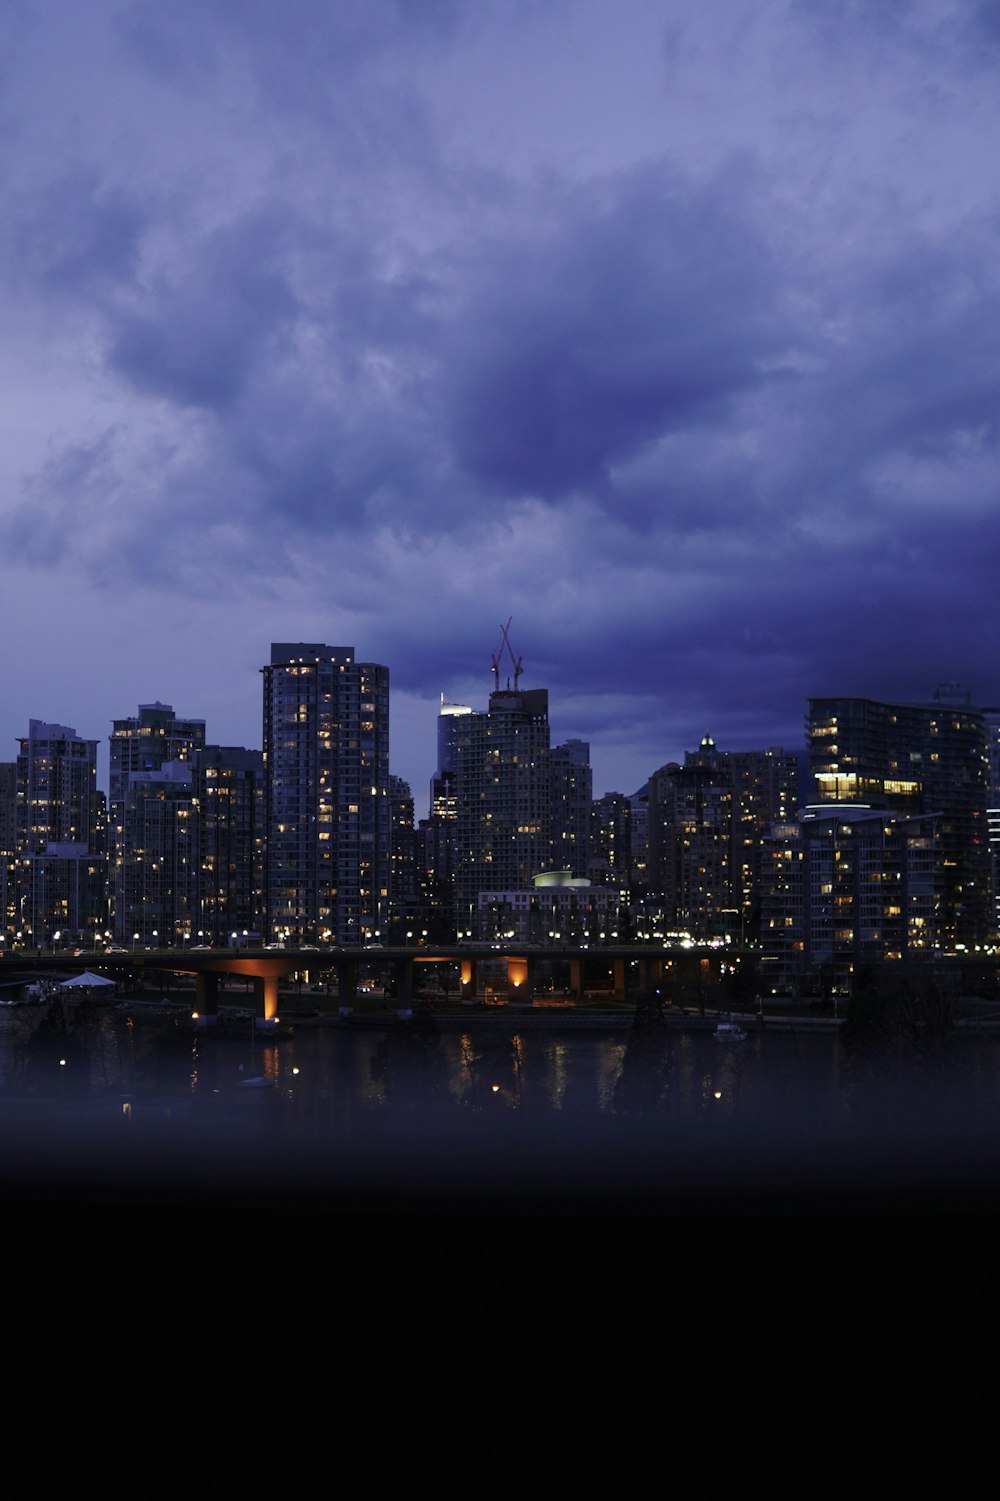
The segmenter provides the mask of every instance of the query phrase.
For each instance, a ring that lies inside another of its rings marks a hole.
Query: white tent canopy
[[[87,988],[113,986],[116,981],[89,971],[86,971],[75,977],[61,982],[59,988]]]

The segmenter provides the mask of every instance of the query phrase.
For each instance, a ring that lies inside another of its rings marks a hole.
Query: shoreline
[[[451,1002],[416,997],[408,1007],[385,1002],[355,1004],[345,1016],[336,997],[284,993],[279,999],[278,1036],[300,1028],[331,1027],[352,1030],[383,1030],[424,1017],[440,1030],[579,1030],[628,1032],[635,1026],[636,1008],[633,1003],[579,1000],[523,1005]],[[661,1015],[666,1029],[714,1032],[719,1021],[736,1021],[750,1034],[774,1031],[838,1034],[847,1018],[832,1011],[820,1012],[806,1000],[798,1010],[786,1001],[779,1006],[750,1009],[664,1006]],[[180,1024],[193,1010],[194,996],[168,992],[156,996],[144,991],[132,995],[82,998],[69,1002],[73,1009],[129,1011],[138,1022],[172,1021]],[[963,1034],[1000,1032],[1000,1003],[965,997],[956,1000],[949,1029]],[[254,1017],[252,996],[243,995],[219,1002],[219,1030],[228,1033],[248,1025]],[[38,1009],[37,1003],[6,1008],[2,1014],[11,1017]],[[208,1033],[214,1028],[191,1028]]]

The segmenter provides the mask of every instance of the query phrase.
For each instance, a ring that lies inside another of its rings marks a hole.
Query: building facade
[[[702,939],[726,932],[738,939],[756,938],[759,926],[760,872],[764,839],[773,821],[797,813],[797,762],[779,746],[764,751],[720,752],[709,735],[704,737],[697,752],[687,753],[684,764],[669,763],[650,776],[648,787],[648,860],[646,883],[650,899],[659,901],[667,923]]]
[[[550,754],[552,868],[569,870],[574,878],[588,879],[590,814],[593,800],[589,744],[581,740],[573,739],[552,748]]]
[[[27,736],[21,738],[16,763],[15,860],[7,866],[5,914],[7,934],[28,947],[46,947],[68,939],[79,944],[101,928],[107,919],[107,868],[105,840],[105,798],[96,785],[96,741],[79,737],[74,728],[32,719]]]
[[[490,694],[488,711],[463,715],[454,721],[455,864],[453,877],[457,936],[476,933],[480,892],[530,890],[534,876],[552,867],[550,738],[547,690],[497,690]]]
[[[817,803],[862,804],[906,815],[934,815],[938,895],[937,942],[946,952],[984,942],[993,930],[992,884],[987,810],[989,799],[989,736],[986,711],[972,708],[968,694],[955,684],[941,686],[931,701],[924,704],[891,703],[859,698],[810,699],[807,737]]]
[[[857,804],[808,806],[797,819],[776,821],[766,840],[762,884],[761,974],[766,992],[777,994],[849,995],[853,977],[862,965],[931,957],[936,949],[937,894],[935,874],[935,818],[925,815],[901,816]]]
[[[193,896],[181,937],[194,943],[231,944],[234,936],[263,935],[264,923],[265,790],[263,751],[240,747],[205,746],[191,755],[191,797],[194,826]]]
[[[273,941],[354,945],[382,940],[387,924],[390,882],[389,747],[389,668],[378,664],[355,662],[354,647],[333,647],[318,643],[274,643],[269,664],[262,669],[265,778],[266,871],[265,880],[268,937]]]
[[[171,705],[158,702],[139,705],[136,716],[114,720],[109,741],[109,790],[112,926],[117,942],[133,941],[136,930],[160,930],[167,917],[159,912],[149,921],[136,906],[137,894],[146,885],[145,876],[138,868],[145,858],[128,841],[135,836],[135,820],[130,834],[126,830],[126,807],[131,778],[152,778],[166,763],[188,763],[195,752],[206,744],[206,729],[204,720],[178,717]],[[177,781],[176,773],[169,785],[173,797]],[[167,925],[171,930],[176,926],[172,917]],[[148,784],[140,796],[148,796]],[[126,879],[131,889],[126,894]],[[132,868],[126,877],[126,865]]]
[[[117,940],[127,947],[179,946],[191,936],[197,874],[196,813],[192,794],[192,761],[170,761],[148,771],[132,771],[127,776],[121,808],[121,860],[118,869],[114,930]]]

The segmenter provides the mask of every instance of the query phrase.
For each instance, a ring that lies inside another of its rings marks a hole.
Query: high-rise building
[[[632,895],[643,897],[649,894],[649,780],[629,797],[631,830]]]
[[[991,899],[990,904],[990,937],[1000,933],[1000,708],[986,708],[983,712],[987,729],[988,745],[989,782],[987,800],[987,820]]]
[[[122,855],[117,874],[118,893],[113,929],[121,942],[131,945],[175,946],[190,938],[197,872],[196,819],[192,793],[192,761],[168,761],[154,769],[130,772],[125,780],[123,803],[121,807]]]
[[[149,776],[169,762],[189,762],[194,751],[204,746],[206,741],[205,721],[198,719],[178,719],[171,705],[155,702],[139,705],[137,716],[113,721],[112,733],[109,739],[109,792],[112,920],[115,934],[120,942],[131,939],[135,931],[155,927],[163,920],[162,914],[152,923],[146,921],[134,907],[136,871],[131,874],[132,894],[128,899],[129,913],[125,911],[124,870],[126,859],[130,859],[124,824],[126,800],[130,777]],[[170,785],[176,790],[176,780]]]
[[[572,877],[581,879],[588,877],[590,815],[592,800],[592,774],[589,744],[579,739],[573,739],[550,749],[552,867],[570,871]]]
[[[124,777],[120,821],[122,831],[115,930],[124,943],[182,946],[187,943],[230,944],[235,934],[262,934],[263,912],[264,782],[262,752],[236,747],[203,746],[191,749],[187,759],[168,761],[153,769],[131,771]]]
[[[627,905],[632,884],[632,800],[620,792],[610,792],[592,802],[589,826],[589,856],[588,873],[593,884],[615,888]]]
[[[268,932],[273,939],[313,943],[320,941],[347,946],[379,940],[387,924],[390,877],[389,792],[389,668],[378,664],[355,662],[354,647],[334,647],[317,643],[274,643],[269,665],[262,668],[266,819],[266,899]]]
[[[904,814],[935,815],[939,904],[937,927],[938,942],[945,951],[982,942],[993,928],[987,809],[989,798],[989,736],[986,711],[972,708],[969,694],[953,683],[941,686],[929,703],[895,703],[856,698],[826,698],[809,700],[808,741],[817,802],[859,803]]]
[[[17,892],[15,879],[17,840],[16,828],[17,792],[16,762],[0,763],[0,937],[4,942],[15,930]]]
[[[467,714],[455,719],[454,735],[455,847],[454,892],[456,924],[459,933],[474,930],[480,892],[503,890],[530,890],[535,875],[552,868],[550,737],[547,690],[508,689],[491,692],[488,711]]]
[[[14,934],[21,933],[25,941],[38,947],[55,941],[55,934],[82,937],[106,920],[106,863],[103,845],[104,800],[96,785],[96,740],[81,739],[73,728],[32,719],[27,736],[20,739],[16,768],[17,799],[15,836],[17,859],[12,894],[8,882],[8,921]]]
[[[20,853],[42,853],[49,842],[74,842],[88,846],[97,842],[100,818],[96,771],[96,741],[79,738],[73,728],[32,719],[29,723],[29,734],[19,740],[20,749],[17,759],[17,844]]]
[[[403,940],[420,915],[421,897],[417,858],[417,837],[414,820],[414,803],[410,785],[403,779],[390,774],[389,783],[390,827],[390,893],[388,931],[390,943]]]
[[[829,803],[805,808],[799,818],[776,821],[766,838],[762,878],[761,977],[769,993],[849,994],[859,966],[929,956],[935,949],[936,902],[933,816],[904,816],[858,804],[834,805]]]
[[[418,912],[412,916],[440,942],[454,936],[455,921],[453,876],[456,852],[455,843],[457,824],[455,776],[455,747],[456,731],[462,720],[474,712],[470,706],[447,702],[442,692],[437,725],[437,767],[431,779],[429,816],[417,822],[415,848]]]
[[[747,938],[756,935],[759,901],[760,863],[764,837],[775,819],[789,817],[797,811],[797,759],[780,748],[743,752],[720,752],[710,736],[705,735],[697,752],[687,752],[684,764],[668,763],[649,778],[649,820],[647,884],[661,900],[665,918],[701,938],[729,930],[733,937]]]
[[[189,912],[189,926],[182,936],[196,943],[230,944],[233,933],[262,934],[264,922],[265,781],[263,751],[238,747],[207,746],[194,751],[191,758],[191,790],[195,829],[194,893]]]
[[[0,763],[0,854],[15,854],[17,847],[17,768],[15,762]]]
[[[431,781],[430,808],[432,817],[435,811],[435,802],[440,793],[440,784],[442,780],[449,781],[454,770],[455,758],[455,743],[456,721],[474,712],[470,706],[447,702],[442,692],[437,724],[437,767]]]

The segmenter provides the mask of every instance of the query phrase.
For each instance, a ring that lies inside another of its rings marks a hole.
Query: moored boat
[[[716,1040],[722,1042],[741,1042],[747,1039],[748,1033],[739,1023],[731,1021],[717,1023],[715,1034]]]

